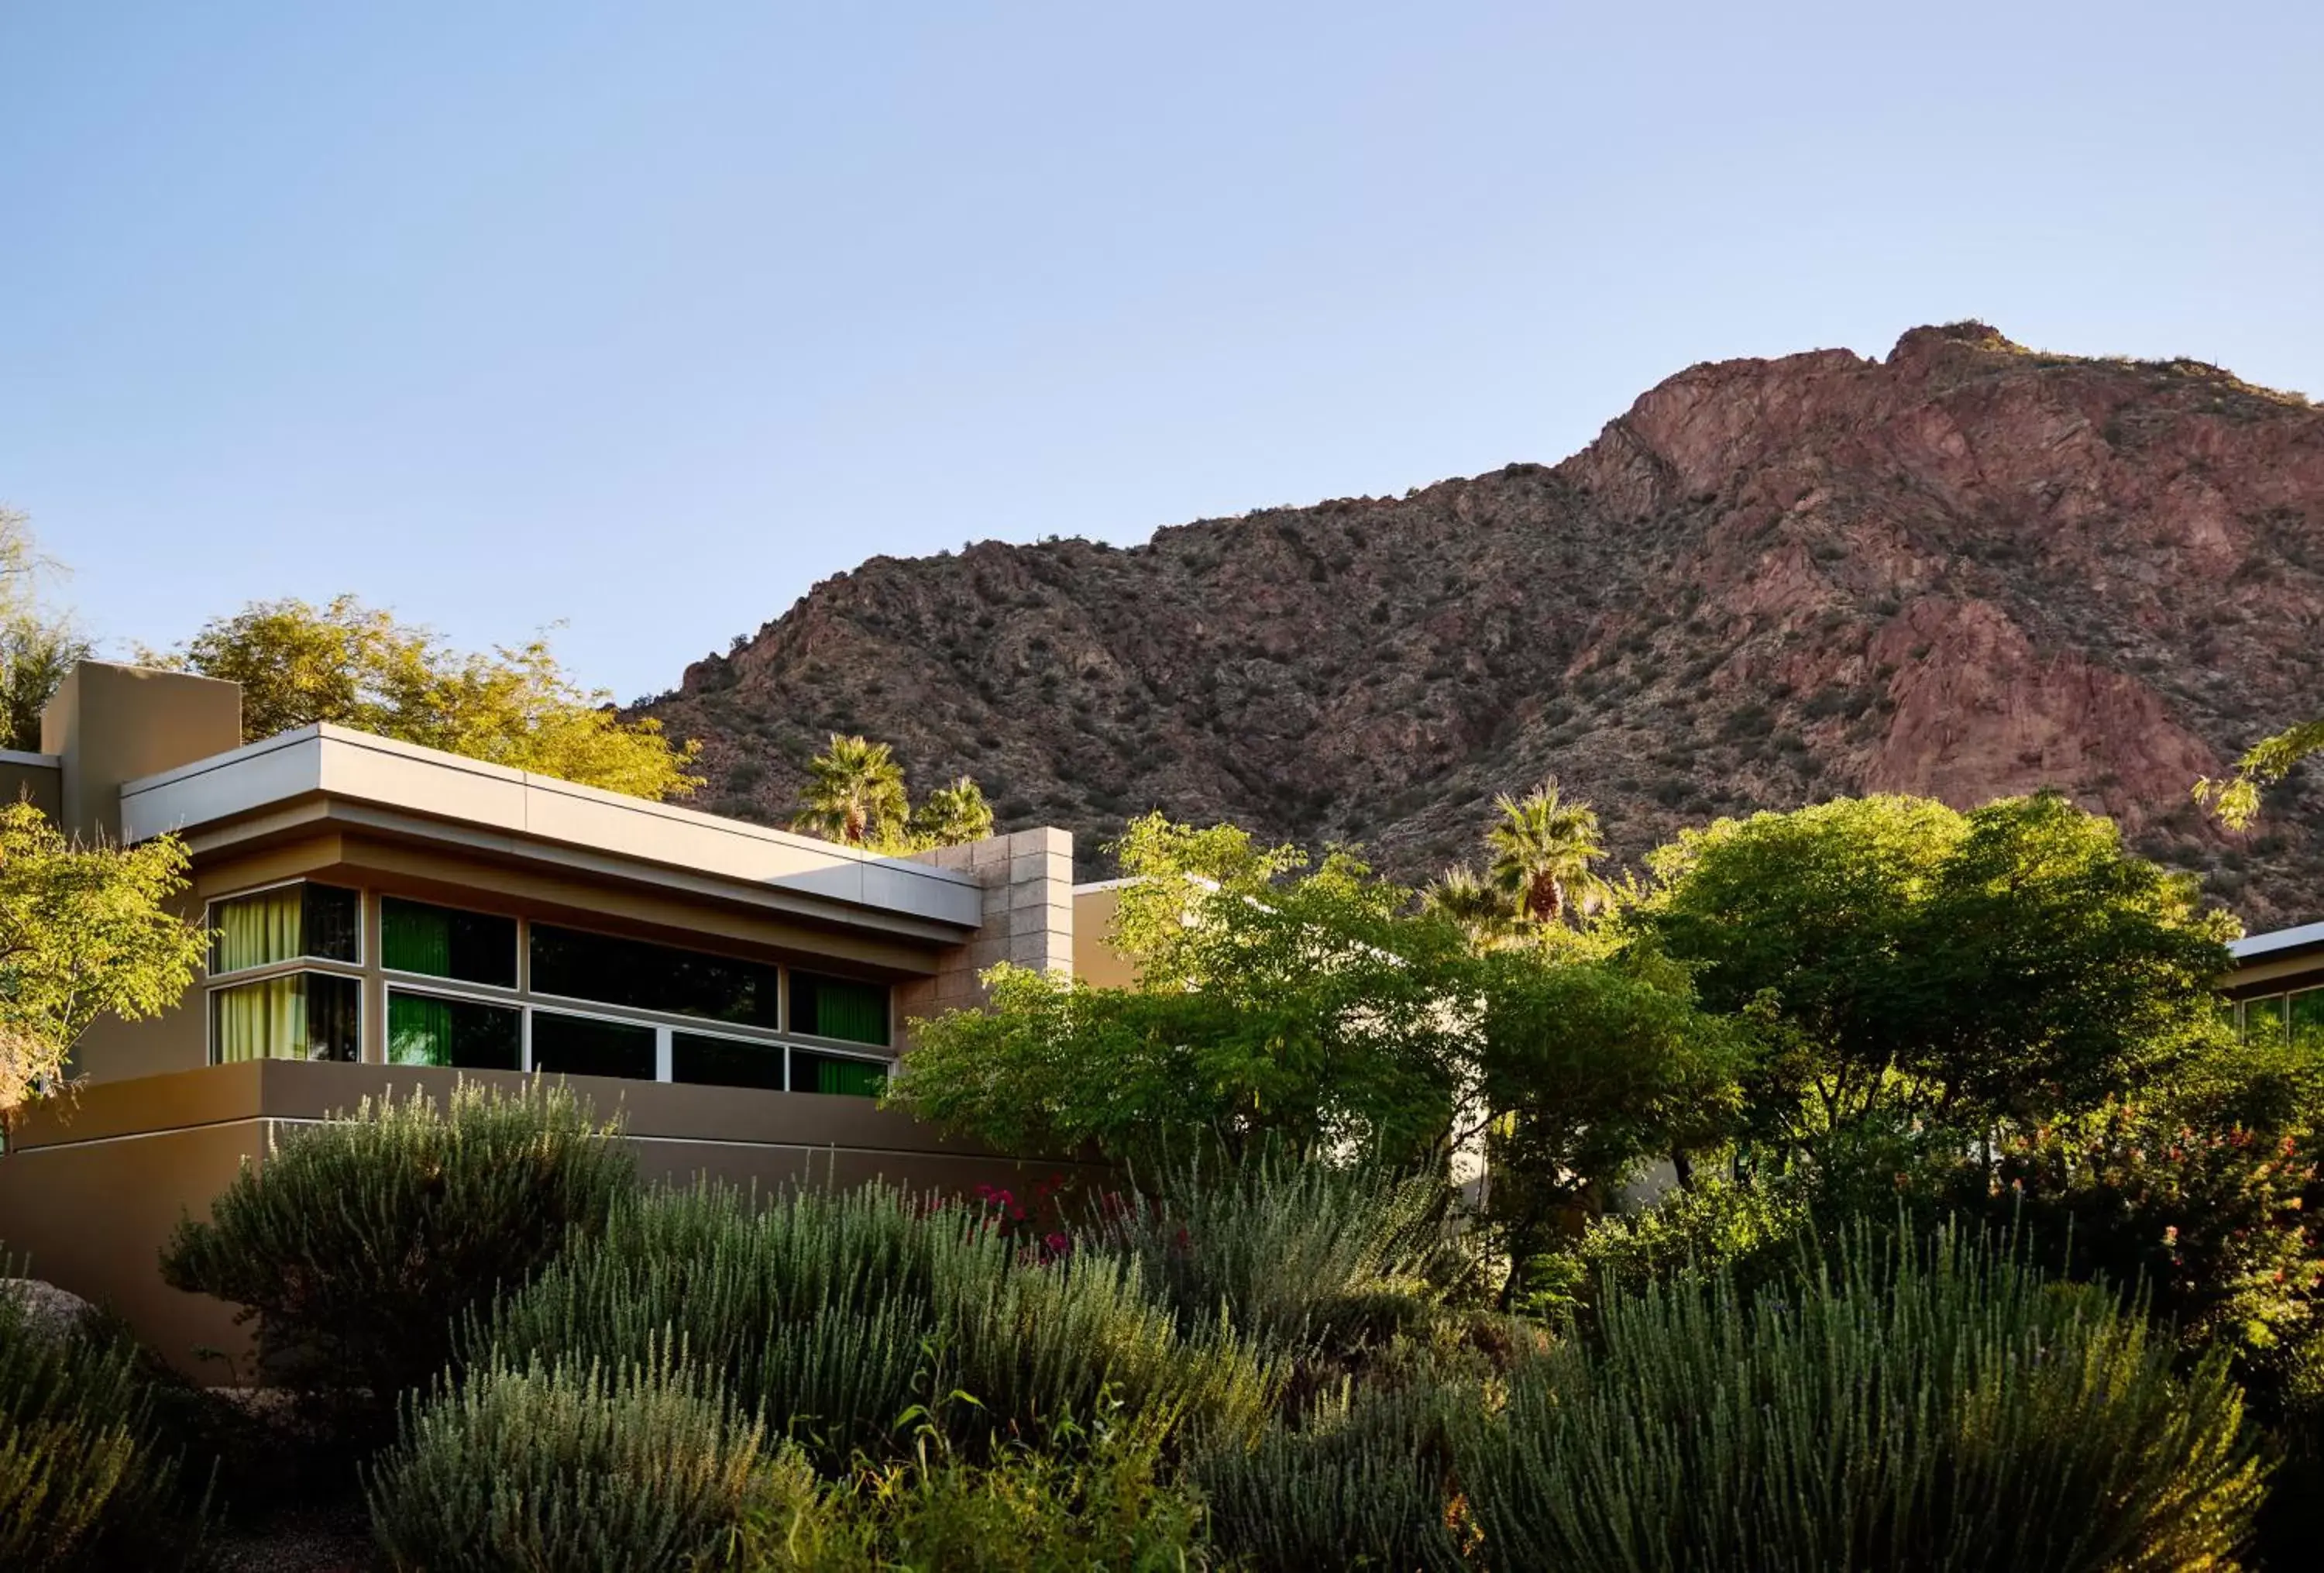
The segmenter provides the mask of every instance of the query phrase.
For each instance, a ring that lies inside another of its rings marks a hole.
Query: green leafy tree
[[[91,642],[69,616],[47,606],[41,594],[41,581],[53,567],[39,551],[25,514],[0,505],[0,748],[36,752],[41,746],[41,714],[74,663],[94,653]]]
[[[2261,790],[2282,780],[2306,757],[2324,752],[2324,718],[2293,726],[2255,745],[2237,763],[2234,775],[2225,781],[2200,780],[2192,791],[2197,802],[2209,805],[2223,823],[2233,828],[2245,828],[2257,817]]]
[[[909,839],[927,846],[960,845],[989,837],[993,834],[994,814],[977,782],[964,774],[951,784],[931,791],[911,812],[908,822]]]
[[[2227,968],[2232,919],[2200,907],[2194,882],[2124,852],[2114,824],[2046,794],[1996,802],[1965,815],[1927,800],[1880,796],[1714,823],[1650,856],[1660,886],[1629,921],[1674,958],[1693,967],[1705,1006],[1752,1020],[1763,1044],[1749,1091],[1755,1129],[1793,1142],[1877,1115],[1967,1125],[2079,1108],[2166,1071],[2215,1034],[2213,983]]]
[[[825,752],[808,762],[809,780],[792,828],[846,845],[881,848],[903,841],[911,813],[903,773],[887,743],[872,743],[862,736],[834,735]]]
[[[133,847],[77,845],[26,802],[0,806],[0,1116],[61,1080],[74,1043],[101,1017],[147,1018],[172,1006],[190,982],[205,951],[206,935],[171,909],[186,884],[187,856],[181,843],[165,836]]]
[[[1497,1117],[1491,1130],[1488,1220],[1499,1234],[1511,1270],[1505,1299],[1515,1302],[1533,1259],[1548,1250],[1576,1208],[1600,1207],[1650,1158],[1721,1144],[1732,1132],[1752,1045],[1736,1020],[1702,1012],[1695,1004],[1685,970],[1643,951],[1607,960],[1565,959],[1538,949],[1508,948],[1490,953],[1480,970],[1482,1096]]]
[[[320,608],[295,599],[253,603],[233,616],[212,620],[176,652],[140,652],[143,662],[234,681],[242,686],[244,738],[254,740],[322,721],[633,796],[665,800],[689,795],[701,782],[688,772],[699,751],[694,742],[673,746],[656,720],[622,720],[608,692],[582,689],[567,677],[544,638],[484,653],[456,652],[430,630],[401,624],[389,613],[344,595]]]
[[[1123,888],[1114,939],[1139,967],[1140,986],[1109,990],[1007,966],[989,973],[990,1006],[914,1023],[914,1046],[890,1096],[925,1117],[1014,1151],[1072,1151],[1089,1143],[1117,1158],[1146,1162],[1204,1143],[1237,1155],[1270,1143],[1309,1157],[1359,1152],[1398,1162],[1439,1160],[1460,1137],[1474,1065],[1475,1013],[1466,1004],[1472,957],[1458,926],[1410,912],[1410,892],[1378,878],[1348,853],[1334,852],[1312,869],[1294,848],[1263,848],[1230,826],[1198,830],[1151,818],[1132,825],[1119,850],[1137,882]]]
[[[1502,795],[1495,800],[1503,819],[1488,831],[1486,839],[1492,855],[1490,875],[1493,884],[1511,899],[1525,917],[1537,922],[1555,922],[1596,905],[1609,893],[1592,866],[1605,856],[1596,813],[1585,803],[1565,801],[1554,777],[1519,800]]]

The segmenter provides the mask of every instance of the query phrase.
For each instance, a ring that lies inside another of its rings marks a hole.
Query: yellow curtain
[[[304,1059],[308,1049],[306,997],[303,976],[291,975],[212,991],[214,1056],[218,1064],[269,1058]]]
[[[218,902],[213,910],[217,930],[214,944],[212,971],[221,973],[294,958],[302,954],[301,918],[303,886],[291,885]]]

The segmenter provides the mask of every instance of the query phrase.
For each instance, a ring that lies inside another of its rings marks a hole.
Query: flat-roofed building
[[[199,1215],[244,1162],[263,1163],[273,1136],[391,1089],[445,1092],[459,1076],[515,1083],[530,1073],[563,1078],[607,1117],[618,1114],[649,1177],[713,1176],[762,1187],[889,1178],[918,1187],[958,1188],[1017,1171],[1015,1160],[947,1139],[874,1101],[908,1042],[909,1020],[980,1000],[979,973],[999,960],[1067,972],[1074,955],[1071,837],[1038,828],[911,857],[882,856],[762,826],[620,795],[323,724],[244,744],[237,687],[197,676],[91,662],[75,669],[45,715],[42,753],[0,755],[0,791],[33,800],[71,832],[131,842],[176,835],[192,859],[185,911],[213,935],[205,973],[174,1009],[146,1022],[101,1022],[75,1050],[72,1091],[20,1110],[0,1165],[0,1252],[30,1256],[33,1274],[115,1305],[167,1354],[238,1342],[224,1307],[166,1289],[154,1254],[182,1214]]]

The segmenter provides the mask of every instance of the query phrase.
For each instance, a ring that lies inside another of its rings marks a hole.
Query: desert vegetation
[[[171,1378],[102,1319],[53,1328],[0,1305],[0,1547],[39,1547],[25,1566],[111,1567],[158,1532],[183,1560],[291,1499],[341,1505],[388,1569],[1387,1568],[2219,1568],[2300,1566],[2324,1433],[2314,1144],[2324,1094],[2312,1050],[2238,1042],[2214,1008],[2232,924],[2094,816],[2048,795],[1960,811],[1918,799],[1850,799],[1691,830],[1619,882],[1603,874],[1587,807],[1544,791],[1506,799],[1480,835],[1489,870],[1414,891],[1337,848],[1320,856],[1150,816],[1124,834],[1116,939],[1139,976],[1118,989],[1001,967],[985,1005],[918,1022],[896,1104],[1028,1159],[1100,1152],[1115,1178],[934,1197],[875,1186],[768,1194],[641,1184],[619,1138],[555,1086],[368,1105],[294,1134],[171,1243],[168,1280],[244,1306],[254,1348],[233,1401]]]

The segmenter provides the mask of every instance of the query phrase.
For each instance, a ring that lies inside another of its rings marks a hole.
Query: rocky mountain
[[[2324,771],[2294,776],[2249,836],[2221,834],[2191,809],[2187,790],[2268,731],[2324,708],[2324,408],[2195,362],[2143,363],[2037,354],[1971,322],[1908,331],[1885,360],[1837,351],[1695,365],[1647,393],[1578,455],[1379,497],[1351,497],[1171,528],[1129,550],[1074,540],[871,562],[830,580],[641,709],[705,743],[707,808],[779,823],[788,818],[807,759],[835,729],[890,740],[923,786],[964,771],[981,778],[1008,826],[1053,822],[1075,830],[1086,874],[1108,872],[1100,847],[1126,816],[1153,807],[1192,820],[1233,819],[1271,837],[1362,842],[1383,866],[1417,879],[1472,851],[1495,795],[1552,774],[1600,809],[1615,851],[1628,857],[1711,816],[1877,790],[1930,793],[1960,806],[2052,784],[2117,818],[2142,849],[2195,869],[2255,928],[2324,918]]]

